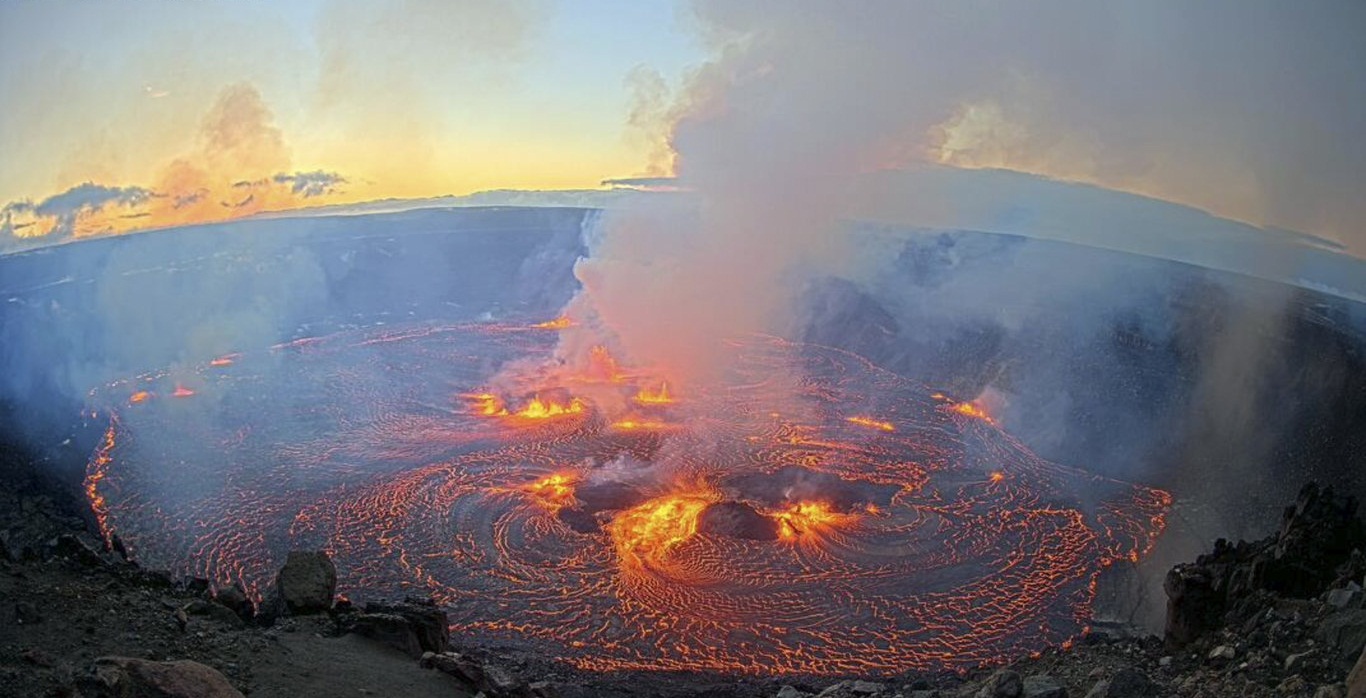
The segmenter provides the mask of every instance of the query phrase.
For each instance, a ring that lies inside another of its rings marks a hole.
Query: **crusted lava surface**
[[[91,420],[106,430],[86,472],[85,491],[106,541],[119,540],[139,563],[222,584],[239,583],[257,598],[290,549],[326,549],[336,562],[341,592],[355,599],[429,595],[449,614],[453,631],[592,671],[647,669],[759,675],[890,675],[908,671],[962,670],[1068,643],[1087,629],[1097,576],[1115,562],[1137,560],[1160,532],[1170,497],[1159,490],[1106,479],[1042,460],[1000,428],[979,407],[944,396],[839,350],[760,336],[736,340],[724,385],[697,395],[671,390],[664,375],[617,366],[602,349],[588,367],[511,388],[497,379],[508,365],[547,363],[563,324],[554,323],[429,325],[340,333],[113,382],[93,396]]]

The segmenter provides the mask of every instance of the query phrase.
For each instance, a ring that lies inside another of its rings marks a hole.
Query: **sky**
[[[929,163],[965,168],[1004,168],[1160,198],[1254,225],[1301,231],[1336,241],[1352,254],[1366,257],[1366,103],[1366,5],[1352,0],[1319,0],[1302,8],[1271,0],[1108,2],[1041,0],[1037,3],[878,1],[858,3],[744,0],[609,2],[598,0],[290,0],[86,2],[14,0],[0,5],[0,242],[45,242],[333,203],[460,194],[492,189],[596,188],[605,178],[676,174],[707,197],[781,181],[774,203],[811,197],[790,195],[794,177],[830,177]]]
[[[666,76],[675,81],[705,56],[681,9],[668,2],[489,1],[353,3],[304,0],[285,2],[21,2],[0,3],[0,91],[8,97],[0,115],[0,202],[40,202],[85,183],[159,193],[174,189],[182,199],[207,188],[205,209],[255,196],[245,212],[308,203],[465,193],[488,188],[594,188],[605,178],[646,173],[650,165],[640,138],[627,123],[638,74]],[[318,171],[346,180],[312,197],[300,197],[288,186],[230,188],[236,182]],[[160,222],[182,222],[159,211]],[[217,212],[200,209],[186,219]]]

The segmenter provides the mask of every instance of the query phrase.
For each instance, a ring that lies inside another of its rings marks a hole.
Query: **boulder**
[[[201,599],[195,599],[182,606],[180,610],[187,616],[205,617],[222,624],[235,628],[244,626],[244,621],[237,614],[227,607],[215,602],[206,601]]]
[[[1207,659],[1214,661],[1228,661],[1233,660],[1236,656],[1236,651],[1234,647],[1227,645],[1219,645],[1211,650],[1207,655]]]
[[[1164,590],[1168,598],[1164,637],[1170,647],[1182,647],[1221,625],[1223,620],[1224,598],[1215,585],[1214,575],[1210,569],[1197,563],[1178,565],[1168,572],[1164,581]]]
[[[528,684],[520,677],[506,668],[495,664],[487,664],[483,666],[484,676],[484,684],[480,687],[488,693],[499,698],[524,695]]]
[[[1354,661],[1366,647],[1366,610],[1356,609],[1339,611],[1328,616],[1319,626],[1316,638],[1337,650],[1340,658],[1346,661]]]
[[[80,682],[81,695],[87,698],[244,698],[243,694],[236,690],[221,673],[205,665],[189,660],[157,662],[125,657],[103,657],[96,660],[91,674]]]
[[[1298,673],[1302,668],[1306,660],[1314,655],[1314,650],[1311,649],[1306,651],[1287,655],[1283,662],[1283,671],[1288,674]]]
[[[327,553],[320,551],[291,551],[276,578],[275,588],[284,607],[293,615],[328,611],[332,605],[337,583],[336,568]]]
[[[232,611],[244,621],[249,621],[255,616],[255,606],[239,584],[234,583],[233,585],[219,589],[214,596],[214,601]]]
[[[1351,609],[1360,608],[1362,604],[1362,588],[1354,582],[1350,582],[1347,586],[1340,588],[1330,590],[1326,597],[1326,601],[1329,605],[1339,609]]]
[[[100,545],[91,535],[83,533],[79,535],[73,534],[64,534],[57,537],[54,547],[56,554],[76,561],[85,566],[96,567],[107,564],[100,550]]]
[[[1134,668],[1125,668],[1117,672],[1110,679],[1098,682],[1087,694],[1087,698],[1146,698],[1156,694],[1156,689],[1146,675]]]
[[[991,675],[975,694],[976,698],[1019,698],[1023,693],[1023,681],[1019,673],[1009,670],[1000,670]]]
[[[421,650],[436,653],[446,652],[449,645],[449,621],[447,615],[431,599],[417,599],[409,597],[401,603],[367,603],[364,610],[368,614],[387,614],[402,616],[410,625]]]
[[[424,652],[416,631],[412,624],[401,615],[386,613],[363,613],[349,619],[345,627],[347,631],[366,637],[401,651],[415,658],[420,658]]]
[[[1022,698],[1067,698],[1066,688],[1053,677],[1046,675],[1035,675],[1024,678],[1022,686]]]
[[[1346,681],[1347,693],[1347,698],[1366,698],[1366,650],[1363,651],[1350,673]]]

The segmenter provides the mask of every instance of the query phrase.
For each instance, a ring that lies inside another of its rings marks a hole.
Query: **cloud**
[[[288,186],[292,193],[308,198],[326,195],[335,192],[340,185],[344,184],[348,181],[338,173],[319,170],[310,172],[278,173],[272,179],[275,184]]]
[[[26,200],[11,202],[0,209],[0,235],[22,238],[44,237],[55,242],[78,235],[101,232],[99,220],[107,216],[128,218],[137,213],[136,208],[146,204],[154,194],[145,188],[133,186],[117,187],[85,182],[36,203]]]
[[[145,203],[152,194],[149,190],[139,187],[113,187],[86,182],[50,197],[33,207],[34,213],[40,216],[64,217],[83,212],[97,211],[111,204],[126,206],[133,206]]]
[[[308,201],[337,194],[348,180],[339,173],[321,170],[301,171],[292,170],[290,151],[281,131],[274,123],[273,114],[253,85],[241,83],[226,87],[203,116],[194,147],[165,163],[151,186],[117,186],[86,182],[35,204],[27,200],[12,202],[0,210],[0,248],[13,245],[23,238],[31,243],[173,225],[216,221],[271,210],[293,209]]]

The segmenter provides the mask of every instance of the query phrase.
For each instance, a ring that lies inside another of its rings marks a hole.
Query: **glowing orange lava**
[[[214,359],[209,362],[209,365],[213,367],[222,367],[232,365],[237,355],[235,354],[231,354],[220,357]]]
[[[179,398],[190,397],[197,393],[193,390],[181,385],[177,384],[172,394],[173,397]]]
[[[662,382],[658,390],[653,391],[648,388],[643,388],[638,392],[634,398],[635,402],[645,405],[656,405],[671,404],[675,402],[674,398],[670,395],[668,383]]]
[[[501,399],[490,393],[478,393],[476,394],[466,394],[462,396],[471,402],[473,410],[478,414],[485,416],[506,416],[508,412]]]
[[[517,412],[515,416],[527,419],[545,419],[584,412],[585,407],[584,402],[576,397],[567,403],[562,403],[551,400],[544,400],[537,394],[527,405]]]
[[[135,404],[143,402],[152,397],[151,393],[147,391],[139,391],[132,394],[129,398],[129,403]]]
[[[573,326],[573,322],[566,316],[561,316],[551,320],[531,325],[534,329],[545,329],[556,330],[565,329]]]
[[[619,367],[604,347],[562,368],[555,333],[530,330],[532,319],[513,324],[387,327],[292,342],[289,371],[252,374],[261,363],[243,353],[232,370],[203,370],[191,377],[165,370],[129,377],[91,394],[91,418],[108,414],[111,428],[88,462],[83,489],[107,542],[116,535],[143,564],[224,583],[237,582],[259,599],[291,546],[326,548],[338,563],[340,593],[383,598],[422,589],[449,614],[451,631],[536,649],[581,671],[701,670],[770,675],[894,675],[989,666],[1075,638],[1092,618],[1101,569],[1142,559],[1164,528],[1170,494],[1045,461],[992,423],[978,404],[956,402],[844,351],[756,336],[728,345],[732,362],[716,389],[674,394],[657,367]],[[194,410],[131,405],[170,396],[177,376],[222,400],[222,419],[205,420]],[[168,477],[207,485],[202,497],[188,499],[160,483]],[[501,375],[494,368],[530,359],[544,371]],[[774,376],[794,391],[792,403],[772,403]],[[285,419],[297,403],[309,405],[321,419]],[[690,408],[632,399],[639,394],[669,398]]]
[[[962,415],[982,420],[991,424],[995,424],[995,421],[985,409],[974,403],[968,402],[954,404],[950,409],[951,411]]]
[[[674,428],[672,424],[658,420],[654,420],[634,418],[629,418],[612,422],[611,427],[615,429],[630,431],[642,430],[647,431],[662,431]]]
[[[793,503],[785,510],[771,516],[778,524],[778,532],[781,539],[790,541],[823,527],[834,527],[846,524],[856,518],[854,515],[840,513],[833,510],[828,503],[819,501]]]
[[[689,492],[668,495],[649,500],[614,517],[608,528],[622,563],[658,562],[667,556],[670,551],[696,534],[700,515],[718,498],[710,493]]]
[[[889,422],[876,420],[868,417],[858,416],[846,417],[846,421],[863,426],[880,430],[882,431],[891,432],[895,430],[895,425]]]
[[[108,520],[109,512],[107,499],[100,491],[100,484],[108,476],[108,469],[112,461],[112,452],[115,446],[117,419],[113,418],[93,456],[87,465],[87,471],[83,483],[83,488],[89,501],[102,538],[107,546],[112,542],[112,533]]]
[[[553,513],[567,506],[574,504],[575,500],[574,487],[578,480],[573,474],[554,473],[521,488],[526,492],[534,496],[539,503]]]

